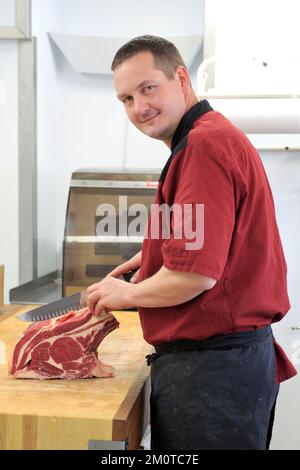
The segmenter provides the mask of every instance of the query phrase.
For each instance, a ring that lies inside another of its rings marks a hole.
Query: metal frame
[[[31,40],[19,41],[19,55],[18,59],[19,73],[19,284],[26,283],[37,277],[37,164],[37,114],[36,91],[36,37]]]
[[[264,145],[263,147],[257,146],[255,147],[257,151],[272,152],[300,152],[300,147],[295,146],[283,146],[284,145],[280,146],[266,147]]]
[[[144,239],[144,236],[125,236],[119,235],[113,236],[87,235],[82,236],[78,235],[79,236],[66,236],[65,241],[69,243],[142,243]]]
[[[128,442],[126,441],[118,441],[98,440],[90,440],[88,443],[88,450],[126,450],[127,448]]]
[[[77,187],[82,188],[80,187],[99,188],[121,188],[134,189],[139,188],[152,190],[158,188],[158,182],[140,181],[125,181],[117,180],[119,181],[111,180],[94,180],[72,179],[70,186],[73,187]]]
[[[15,25],[11,26],[0,27],[0,39],[31,39],[31,0],[15,0],[15,16],[16,18]]]
[[[300,98],[300,93],[290,94],[256,94],[258,93],[252,94],[222,94],[208,93],[204,92],[199,95],[203,100],[204,98],[211,99],[278,99],[296,99]]]

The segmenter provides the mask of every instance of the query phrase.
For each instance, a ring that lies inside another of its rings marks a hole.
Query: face
[[[114,74],[115,87],[119,100],[123,103],[128,116],[133,125],[145,134],[153,138],[164,141],[169,146],[179,122],[187,110],[186,99],[189,80],[186,70],[182,67],[179,67],[170,81],[163,72],[155,67],[154,59],[151,53],[147,52],[141,52],[126,60],[115,69]]]

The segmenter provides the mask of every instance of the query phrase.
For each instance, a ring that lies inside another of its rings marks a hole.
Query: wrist
[[[124,300],[126,307],[124,308],[139,307],[138,303],[137,302],[137,290],[138,284],[130,283],[128,283],[127,288],[125,292]]]

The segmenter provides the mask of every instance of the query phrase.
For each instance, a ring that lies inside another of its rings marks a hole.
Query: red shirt
[[[286,275],[287,269],[277,225],[272,194],[260,157],[246,136],[220,113],[213,111],[206,99],[192,107],[179,124],[172,141],[172,153],[161,174],[155,200],[156,204],[176,205],[184,210],[184,205],[190,205],[194,219],[194,228],[204,235],[203,245],[196,249],[186,249],[191,242],[190,235],[179,238],[175,233],[175,218],[173,213],[170,236],[155,238],[151,232],[151,214],[148,225],[148,235],[143,242],[141,267],[139,280],[143,280],[155,274],[163,265],[170,270],[197,273],[208,276],[218,281],[212,289],[205,291],[195,298],[181,305],[159,308],[140,308],[139,312],[145,340],[153,345],[183,339],[202,340],[214,335],[253,330],[280,320],[288,311],[290,307],[287,291]],[[280,355],[279,361],[282,365],[281,380],[297,373],[284,355]],[[195,225],[197,204],[204,204],[204,226]]]

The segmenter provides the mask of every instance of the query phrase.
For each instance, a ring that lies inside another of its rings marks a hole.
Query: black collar
[[[182,118],[178,125],[176,130],[173,136],[171,144],[171,151],[173,151],[183,138],[187,136],[187,135],[193,127],[194,122],[202,115],[209,111],[213,111],[213,109],[210,105],[206,99],[197,103],[192,107],[188,111]]]

